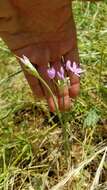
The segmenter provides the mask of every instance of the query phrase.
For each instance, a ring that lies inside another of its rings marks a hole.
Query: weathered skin
[[[71,81],[71,86],[68,90],[68,87],[65,88],[63,94],[57,89],[53,88],[53,83],[49,79],[46,70],[49,61],[57,70],[60,68],[62,61],[62,56],[64,57],[64,61],[69,60],[77,62],[79,65],[79,58],[77,44],[75,24],[74,22],[72,10],[72,4],[70,0],[26,0],[0,0],[0,35],[4,40],[8,46],[15,54],[19,56],[26,55],[31,60],[34,65],[38,66],[38,70],[42,76],[47,82],[58,98],[58,101],[60,110],[67,110],[70,106],[70,97],[73,98],[78,95],[80,86],[79,82],[79,78],[74,75],[69,74]],[[52,97],[48,93],[43,87],[41,88],[40,82],[32,77],[31,75],[24,71],[26,77],[28,81],[35,96],[40,97],[46,97],[51,111],[54,111],[54,105]],[[64,104],[63,101],[63,95],[64,97]]]

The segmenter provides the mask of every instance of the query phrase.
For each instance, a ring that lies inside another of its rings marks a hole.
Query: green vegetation
[[[0,40],[0,190],[61,190],[102,190],[107,189],[107,154],[106,156],[107,147],[107,69],[107,3],[101,2],[97,4],[93,4],[80,2],[74,2],[74,9],[75,19],[77,24],[79,48],[80,52],[81,63],[86,71],[85,75],[81,78],[81,93],[79,97],[75,102],[69,113],[63,113],[63,121],[67,122],[70,147],[70,153],[67,163],[65,159],[62,135],[62,130],[57,115],[50,115],[45,101],[34,101],[31,91],[15,58],[10,52],[4,43]]]

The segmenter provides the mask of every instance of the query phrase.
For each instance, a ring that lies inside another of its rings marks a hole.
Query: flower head
[[[36,69],[32,64],[29,59],[25,56],[24,57],[24,54],[22,58],[19,57],[19,59],[25,67],[26,70],[33,75],[37,77],[39,77],[39,74]]]
[[[77,65],[74,61],[72,67],[71,65],[71,61],[69,59],[66,63],[66,70],[69,71],[73,72],[74,74],[80,77],[80,74],[84,72],[86,71],[84,70],[83,70],[79,67]]]
[[[47,72],[50,79],[54,79],[56,74],[56,72],[54,68],[54,67],[47,69]]]
[[[23,54],[23,58],[20,58],[20,61],[25,65],[31,64],[30,60],[24,55]]]
[[[57,71],[57,74],[60,79],[64,80],[65,76],[64,78],[64,70],[62,66],[60,69],[60,71]]]

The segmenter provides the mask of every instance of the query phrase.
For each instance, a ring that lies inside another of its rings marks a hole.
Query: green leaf
[[[84,121],[84,125],[83,123],[84,127],[92,127],[96,125],[99,120],[100,117],[96,110],[97,109],[91,109],[88,113]]]

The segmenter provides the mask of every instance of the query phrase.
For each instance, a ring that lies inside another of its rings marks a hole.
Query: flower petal
[[[69,59],[66,63],[66,70],[70,70],[71,66],[71,61]]]
[[[56,72],[54,68],[54,67],[47,69],[47,72],[50,79],[54,79],[56,74]]]
[[[60,72],[63,76],[64,74],[64,68],[62,66],[60,69]]]
[[[24,64],[25,64],[25,60],[24,59],[19,57],[19,60]]]
[[[85,70],[80,69],[82,68],[78,68],[76,69],[77,73],[80,73],[78,74],[85,72]]]
[[[72,66],[70,69],[71,72],[75,73],[77,71],[73,69],[73,68]]]
[[[73,62],[73,67],[72,65],[74,71],[75,70],[77,69],[77,65],[76,62]]]
[[[81,75],[76,72],[73,73],[78,76],[79,78],[80,76]]]
[[[57,70],[57,74],[60,79],[64,80],[64,75],[62,74],[58,71]]]
[[[23,54],[23,58],[26,64],[27,63],[31,63],[29,59],[30,58],[28,58],[24,55]]]

